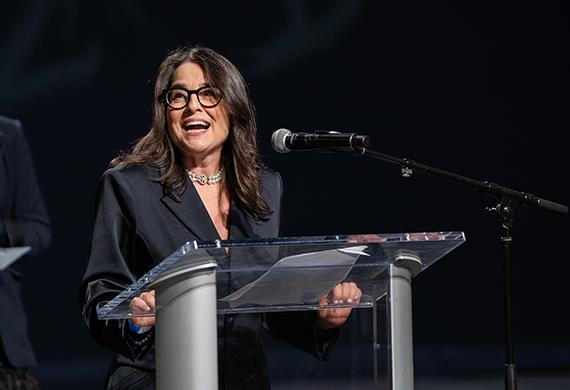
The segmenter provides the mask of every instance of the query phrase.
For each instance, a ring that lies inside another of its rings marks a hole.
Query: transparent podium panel
[[[302,389],[307,390],[345,390],[349,389],[368,390],[382,390],[391,389],[390,380],[386,319],[387,312],[385,298],[381,298],[374,307],[352,310],[349,319],[342,327],[339,338],[326,361],[321,361],[306,353],[283,342],[276,340],[265,333],[263,341],[269,369],[272,390]]]
[[[138,313],[130,311],[129,306],[131,299],[146,291],[151,291],[164,280],[183,277],[186,273],[215,268],[217,292],[217,312],[221,314],[309,310],[329,308],[373,308],[376,302],[386,294],[387,289],[389,265],[404,262],[408,264],[414,276],[454,249],[465,241],[464,232],[429,232],[423,233],[372,234],[279,238],[234,241],[195,241],[186,243],[113,299],[97,307],[100,320],[122,319],[137,316],[151,316],[153,312]],[[331,299],[331,290],[341,282],[354,282],[363,293],[359,300],[339,302]]]
[[[432,232],[428,233],[369,234],[261,239],[239,241],[187,242],[113,299],[98,306],[98,317],[103,320],[123,319],[138,316],[155,315],[156,377],[157,390],[184,388],[218,390],[218,363],[226,364],[227,355],[218,356],[220,315],[226,315],[223,326],[240,327],[232,324],[257,314],[268,332],[274,337],[263,340],[273,389],[335,389],[340,388],[413,390],[413,365],[411,291],[411,278],[464,242],[463,232]],[[337,340],[339,329],[317,329],[317,316],[351,311],[348,321],[342,328],[342,336]],[[129,309],[132,298],[148,291],[156,291],[156,312],[137,313]],[[334,293],[336,287],[346,282],[357,285],[349,296]],[[298,346],[329,361],[324,362],[291,346]],[[288,344],[278,340],[283,336],[288,339]]]

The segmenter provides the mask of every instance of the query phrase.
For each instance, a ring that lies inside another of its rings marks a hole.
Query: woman
[[[227,59],[210,49],[197,47],[178,49],[168,55],[160,66],[155,87],[154,117],[151,130],[136,143],[131,153],[119,156],[110,163],[112,167],[102,176],[97,193],[97,211],[89,263],[81,288],[84,320],[89,331],[99,343],[117,353],[107,380],[107,389],[154,389],[154,317],[137,318],[127,321],[98,321],[95,310],[98,303],[108,301],[188,240],[240,239],[278,236],[282,187],[280,176],[262,165],[257,152],[254,110],[244,81],[238,70]],[[244,314],[218,317],[220,388],[265,389],[270,387],[259,335],[262,325],[261,316]],[[273,336],[287,340],[320,358],[324,358],[337,337],[336,328],[346,321],[350,309],[269,316],[263,323]],[[359,299],[360,291],[350,282],[335,287],[335,299]],[[135,310],[154,310],[154,296],[151,291],[132,300],[131,307]]]

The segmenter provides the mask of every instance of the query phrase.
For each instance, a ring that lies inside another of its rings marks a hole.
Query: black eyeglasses
[[[171,88],[164,90],[161,95],[166,103],[173,109],[181,109],[186,107],[190,100],[191,94],[196,94],[199,102],[204,108],[211,108],[217,105],[222,100],[222,93],[220,89],[212,86],[204,86],[194,90],[191,90],[179,87]]]

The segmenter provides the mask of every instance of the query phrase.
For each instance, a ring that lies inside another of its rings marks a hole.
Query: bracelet
[[[130,342],[136,348],[140,348],[146,345],[150,341],[152,334],[153,333],[149,332],[143,338],[139,339],[137,339],[131,336],[130,338],[129,336]]]

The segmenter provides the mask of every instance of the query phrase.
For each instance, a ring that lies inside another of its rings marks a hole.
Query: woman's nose
[[[202,107],[199,101],[197,94],[193,93],[191,94],[190,94],[187,106],[193,112],[202,108]]]

